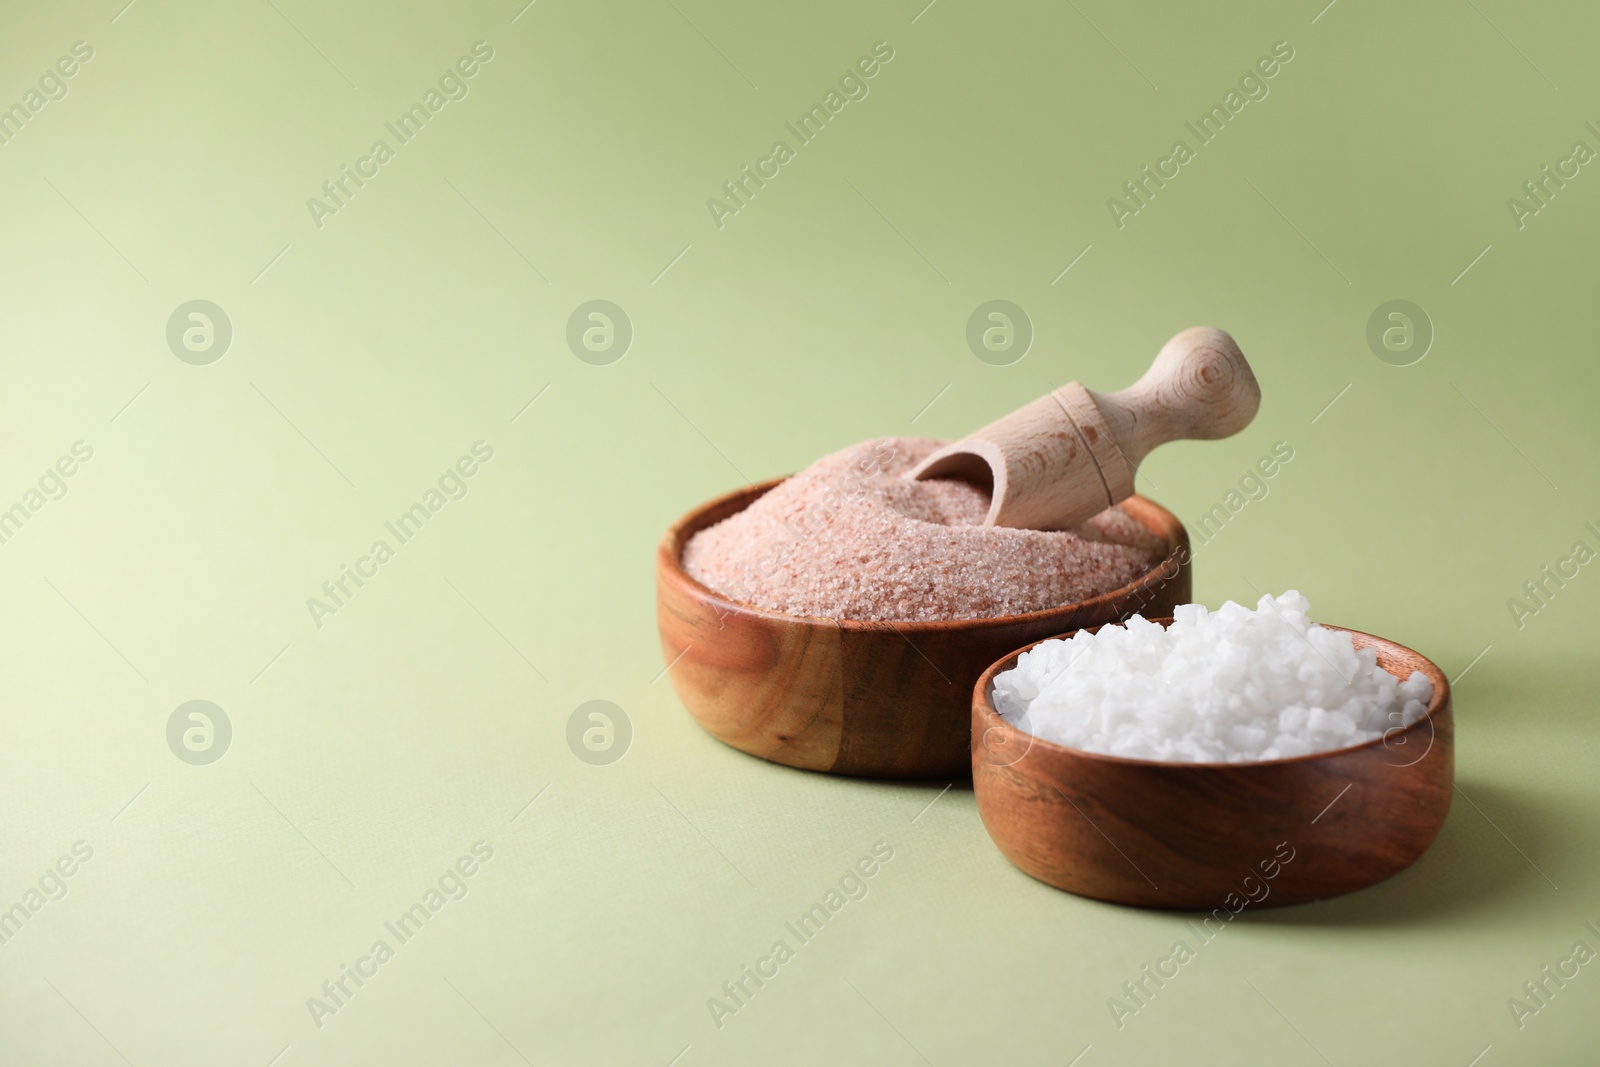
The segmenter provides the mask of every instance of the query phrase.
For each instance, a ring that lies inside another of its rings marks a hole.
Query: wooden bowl
[[[1076,750],[1029,735],[1003,719],[992,707],[993,679],[1033,646],[1020,649],[988,668],[974,686],[971,716],[974,791],[979,813],[992,840],[1013,864],[1038,880],[1082,896],[1139,906],[1220,911],[1224,921],[1243,908],[1295,904],[1347,893],[1382,881],[1413,863],[1434,841],[1449,811],[1453,784],[1453,725],[1449,681],[1432,662],[1410,649],[1366,633],[1349,630],[1355,649],[1375,648],[1379,665],[1403,679],[1416,669],[1435,686],[1428,710],[1417,722],[1362,745],[1300,757],[1250,763],[1178,763],[1128,759]]]
[[[669,676],[683,704],[709,733],[733,747],[768,760],[810,770],[880,777],[966,776],[970,759],[969,706],[973,683],[996,658],[1019,645],[1070,629],[1124,620],[1136,611],[1165,616],[1190,597],[1189,541],[1180,520],[1159,506],[1135,495],[1121,506],[1169,547],[1165,557],[1137,581],[1092,600],[1048,610],[981,620],[888,623],[785,615],[730,600],[693,580],[681,566],[682,549],[693,534],[739,512],[783,480],[779,479],[733,492],[691,511],[665,533],[657,557],[658,625]]]

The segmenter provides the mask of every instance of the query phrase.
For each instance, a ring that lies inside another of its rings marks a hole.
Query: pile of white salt
[[[1293,757],[1363,744],[1420,719],[1433,695],[1433,684],[1418,671],[1402,681],[1378,665],[1374,649],[1354,650],[1350,635],[1310,622],[1308,600],[1292,590],[1279,597],[1263,596],[1254,612],[1230,601],[1214,613],[1197,604],[1180,606],[1167,629],[1135,615],[1127,623],[1041,643],[1020,657],[1016,667],[995,677],[993,699],[998,714],[1026,733],[1076,749],[1135,759],[1181,762],[1248,762]]]
[[[1040,610],[1083,601],[1125,586],[1148,572],[1166,551],[1162,541],[1117,507],[1108,509],[1074,530],[1052,532],[982,526],[990,504],[988,492],[963,482],[933,479],[915,482],[902,476],[944,442],[931,440],[885,438],[856,445],[825,457],[768,492],[746,509],[695,535],[684,548],[683,565],[692,578],[735,600],[786,614],[860,620],[914,621],[988,618]]]

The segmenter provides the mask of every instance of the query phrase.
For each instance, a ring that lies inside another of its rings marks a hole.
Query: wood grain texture
[[[992,839],[1011,863],[1042,882],[1080,895],[1124,904],[1235,913],[1246,908],[1304,903],[1365,888],[1409,866],[1431,845],[1445,821],[1452,797],[1454,732],[1449,682],[1434,664],[1410,649],[1371,635],[1350,630],[1356,649],[1374,647],[1380,665],[1403,679],[1416,669],[1432,680],[1435,690],[1426,715],[1410,726],[1358,747],[1290,759],[1244,764],[1158,763],[1082,752],[1032,737],[1006,722],[991,707],[993,676],[1015,665],[1022,648],[987,670],[974,687],[971,718],[974,791],[981,818]]]
[[[1190,598],[1189,542],[1181,523],[1171,513],[1138,496],[1125,501],[1124,509],[1168,545],[1167,555],[1141,579],[1112,593],[1072,606],[995,619],[945,622],[885,623],[782,615],[729,600],[691,579],[680,564],[684,544],[696,532],[740,511],[780,481],[742,489],[693,510],[665,533],[657,553],[658,623],[667,673],[684,706],[709,733],[733,747],[768,760],[810,770],[878,777],[966,776],[970,767],[970,696],[974,682],[993,661],[1019,645],[1070,629],[1125,619],[1135,612],[1162,616]]]
[[[1130,387],[1113,394],[1090,393],[1125,461],[1136,468],[1150,451],[1162,444],[1177,439],[1210,440],[1231,436],[1248,426],[1258,410],[1261,396],[1258,382],[1234,339],[1225,331],[1212,327],[1194,327],[1178,333],[1165,344],[1143,376]]]

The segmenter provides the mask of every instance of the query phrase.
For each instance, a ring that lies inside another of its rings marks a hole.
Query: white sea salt
[[[1292,590],[1278,597],[1263,596],[1254,611],[1230,601],[1213,613],[1198,603],[1177,607],[1173,624],[1165,629],[1135,614],[1127,623],[1040,644],[994,680],[994,707],[1007,721],[1030,734],[1076,749],[1135,759],[1177,762],[1245,762],[1286,758],[1359,745],[1422,717],[1433,694],[1433,684],[1418,671],[1402,681],[1379,666],[1374,649],[1354,650],[1350,635],[1310,622],[1307,598]]]

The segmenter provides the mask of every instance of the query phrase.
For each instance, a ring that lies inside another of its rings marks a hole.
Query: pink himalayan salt
[[[943,443],[935,440],[885,438],[864,442],[825,457],[771,490],[743,511],[696,534],[684,548],[683,563],[692,578],[732,599],[786,614],[860,620],[915,621],[987,618],[1039,610],[1082,601],[1124,586],[1146,573],[1165,553],[1162,541],[1117,507],[1109,508],[1074,530],[1053,532],[981,526],[989,505],[988,492],[960,481],[911,481],[900,476]]]

